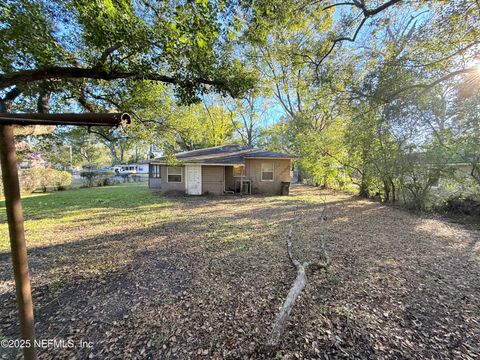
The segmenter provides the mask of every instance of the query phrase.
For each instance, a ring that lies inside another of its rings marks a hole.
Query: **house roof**
[[[178,153],[174,156],[179,160],[186,163],[211,164],[231,165],[244,164],[246,159],[254,158],[289,159],[296,158],[297,156],[277,152],[273,152],[243,145],[224,145],[220,146]],[[151,163],[162,163],[166,161],[166,156],[150,160]]]

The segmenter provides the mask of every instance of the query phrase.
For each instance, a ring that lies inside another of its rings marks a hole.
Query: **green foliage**
[[[78,80],[68,71],[55,71],[46,80],[61,78],[67,80],[48,84],[48,89],[58,93],[78,90],[85,86],[93,85],[103,87],[114,81],[119,88],[125,78],[142,81],[147,78],[157,81],[174,84],[177,96],[185,103],[198,102],[200,96],[212,91],[239,95],[254,84],[254,79],[236,58],[231,38],[233,33],[230,29],[234,26],[231,10],[223,1],[149,1],[134,2],[121,0],[77,0],[57,1],[7,0],[0,6],[0,72],[8,76],[13,75],[18,71],[43,68],[49,74],[48,68],[54,66],[64,69],[72,67],[95,70],[84,76],[86,80]],[[28,77],[23,79],[34,85],[20,84],[24,93],[37,94],[38,87]]]
[[[182,106],[174,108],[165,121],[168,127],[163,133],[163,137],[161,145],[167,152],[175,152],[222,145],[232,142],[234,133],[234,129],[227,110],[218,106],[209,106],[202,104],[198,104],[187,107]]]
[[[319,186],[342,188],[357,186],[361,195],[389,202],[402,202],[416,209],[426,209],[432,201],[437,183],[457,179],[450,164],[461,162],[470,166],[467,176],[480,185],[480,99],[478,81],[478,6],[466,0],[445,3],[441,1],[399,2],[378,12],[373,11],[381,4],[371,1],[335,2],[249,1],[233,2],[216,1],[98,1],[72,0],[59,2],[22,0],[17,2],[7,1],[1,9],[3,17],[0,24],[1,73],[9,74],[21,69],[48,66],[95,68],[95,73],[108,74],[111,78],[47,82],[41,85],[55,94],[53,108],[62,110],[82,108],[89,112],[126,110],[134,116],[134,122],[126,132],[121,129],[80,129],[60,128],[44,139],[47,160],[60,165],[113,164],[134,160],[154,147],[167,154],[236,142],[299,155],[298,166],[300,179]],[[27,111],[40,87],[25,83],[23,97],[16,104],[15,110]],[[152,79],[151,74],[167,76],[166,82],[175,83],[173,88]],[[209,96],[211,90],[238,98],[232,100]],[[30,27],[34,28],[37,41],[30,41]],[[112,76],[119,72],[124,75],[120,79]],[[72,148],[72,160],[65,151]]]
[[[72,178],[73,180],[72,174],[66,171],[59,171],[59,172],[55,177],[55,184],[57,188],[57,190],[65,190],[72,182]]]
[[[80,176],[82,177],[84,182],[83,186],[86,187],[103,186],[108,185],[112,185],[114,181],[106,180],[112,178],[115,174],[114,172],[110,172],[100,171],[97,170],[92,166],[86,168],[80,172]]]
[[[21,191],[24,193],[31,193],[38,190],[45,192],[49,189],[63,190],[72,184],[72,176],[69,172],[46,168],[33,168],[31,169],[23,170],[19,171],[19,179]]]
[[[182,164],[181,160],[178,160],[173,153],[170,153],[165,156],[165,161],[168,166],[181,166]]]
[[[49,162],[56,166],[66,169],[72,167],[91,164],[95,164],[99,167],[111,164],[108,147],[103,144],[91,133],[87,129],[78,127],[57,127],[55,131],[51,134],[41,136],[34,141],[35,148],[42,152],[42,156]]]

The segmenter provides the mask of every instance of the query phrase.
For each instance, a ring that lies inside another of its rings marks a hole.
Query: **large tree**
[[[123,86],[122,80],[150,80],[174,85],[178,96],[185,102],[197,101],[199,95],[212,90],[229,93],[235,96],[251,85],[252,79],[234,56],[234,33],[232,29],[233,18],[223,1],[198,1],[194,2],[135,0],[100,0],[96,1],[82,0],[59,1],[36,0],[6,0],[0,8],[0,91],[16,86],[25,94],[38,94],[41,86],[50,92],[58,93],[91,85],[99,86],[111,81],[117,81],[117,87]]]

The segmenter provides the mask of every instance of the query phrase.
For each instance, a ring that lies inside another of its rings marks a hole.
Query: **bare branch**
[[[357,36],[361,29],[365,23],[367,21],[368,17],[364,17],[357,28],[353,36],[354,37],[343,37],[335,39],[332,44],[330,48],[327,52],[316,64],[316,71],[318,72],[319,67],[323,62],[332,52],[337,44],[344,41],[355,42]]]
[[[330,265],[330,258],[325,248],[325,241],[324,226],[326,206],[325,204],[320,216],[320,245],[323,259],[313,262],[304,262],[302,263],[294,257],[292,241],[294,236],[294,224],[297,219],[296,214],[289,225],[289,229],[287,235],[287,251],[290,260],[297,270],[297,275],[282,306],[277,316],[271,332],[266,344],[266,350],[269,352],[275,351],[278,346],[285,329],[289,316],[297,298],[305,286],[306,282],[306,272],[309,268],[316,269],[322,268],[325,269]]]
[[[326,10],[333,7],[343,5],[348,5],[353,6],[361,10],[363,14],[363,18],[357,28],[353,36],[354,37],[341,37],[334,40],[331,46],[325,55],[319,61],[315,63],[317,71],[322,62],[332,53],[336,45],[344,41],[354,42],[361,29],[365,23],[369,18],[374,16],[388,8],[402,1],[403,0],[390,0],[383,4],[373,9],[367,9],[365,4],[363,0],[356,0],[350,3],[346,2],[338,3],[330,5],[321,10]]]
[[[419,94],[423,94],[430,89],[441,83],[454,77],[463,74],[470,73],[474,73],[479,70],[476,68],[466,68],[464,69],[456,70],[441,77],[427,84],[415,84],[404,87],[398,90],[391,94],[389,94],[389,98],[392,99],[404,92],[415,89],[423,89]]]
[[[339,6],[349,5],[352,6],[356,6],[356,4],[352,2],[343,2],[339,3],[334,3],[324,7],[321,9],[324,11],[329,10],[327,9],[333,8]]]

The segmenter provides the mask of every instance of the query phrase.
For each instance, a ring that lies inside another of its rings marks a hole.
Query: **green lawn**
[[[91,236],[121,231],[130,228],[134,222],[135,227],[146,226],[158,221],[158,210],[171,204],[169,200],[149,190],[145,183],[130,183],[106,187],[92,188],[85,188],[41,194],[32,194],[23,197],[22,201],[25,220],[25,227],[28,246],[33,247],[74,240],[78,230],[82,228],[82,235]],[[5,202],[0,200],[0,252],[4,252],[9,248],[8,229],[6,222]]]

